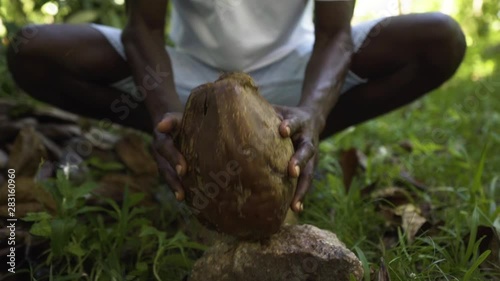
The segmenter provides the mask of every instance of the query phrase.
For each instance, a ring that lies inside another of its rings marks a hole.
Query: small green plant
[[[138,205],[143,198],[143,194],[130,194],[126,187],[121,206],[111,199],[102,198],[107,206],[85,206],[85,199],[97,185],[89,181],[78,187],[72,186],[62,171],[58,171],[57,178],[44,183],[44,188],[50,192],[56,203],[56,211],[53,215],[47,212],[30,213],[23,220],[33,223],[30,232],[34,235],[44,237],[50,241],[50,247],[40,258],[41,262],[32,268],[33,277],[37,271],[46,268],[50,275],[37,280],[180,280],[188,271],[193,263],[192,257],[195,251],[199,253],[204,250],[204,246],[191,241],[182,232],[168,233],[158,229],[148,217],[149,209]]]

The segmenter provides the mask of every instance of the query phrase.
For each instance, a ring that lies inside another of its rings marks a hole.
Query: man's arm
[[[122,40],[133,77],[138,89],[146,95],[144,102],[150,114],[153,127],[156,126],[166,112],[177,112],[182,111],[182,105],[176,92],[174,84],[173,75],[170,58],[164,47],[164,29],[168,0],[127,0],[126,5],[128,17],[128,22],[122,34]]]
[[[304,81],[301,100],[298,106],[308,109],[315,113],[316,120],[321,131],[325,124],[325,120],[337,101],[342,87],[345,76],[348,71],[353,51],[353,45],[351,35],[351,21],[355,4],[355,0],[340,0],[336,1],[315,1],[315,42],[312,55],[307,66]]]
[[[184,158],[176,148],[171,133],[179,127],[181,114],[183,107],[177,94],[175,88],[170,58],[164,47],[164,30],[167,4],[168,0],[127,0],[126,6],[128,17],[128,22],[122,34],[122,40],[133,77],[139,91],[145,96],[144,103],[150,114],[153,129],[154,143],[153,154],[157,162],[160,172],[164,177],[169,186],[175,193],[176,199],[180,201],[184,199],[184,193],[180,179],[187,169],[187,165]]]
[[[290,177],[298,177],[296,192],[291,204],[292,210],[299,212],[303,210],[303,197],[311,185],[315,163],[314,157],[319,140],[320,133],[324,128],[327,117],[337,101],[346,74],[349,69],[353,47],[350,23],[353,13],[355,0],[322,1],[316,0],[315,5],[315,42],[312,54],[306,69],[301,99],[297,107],[283,107],[275,106],[282,119],[279,130],[282,137],[291,137],[294,143],[295,152],[289,163],[288,169]]]

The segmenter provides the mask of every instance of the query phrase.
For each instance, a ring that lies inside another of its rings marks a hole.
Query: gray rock
[[[352,252],[332,233],[310,225],[285,225],[280,231],[265,241],[254,242],[244,241],[220,241],[206,251],[203,257],[195,263],[189,281],[286,281],[321,281],[326,280],[349,281],[351,275],[357,280],[361,280],[363,275],[362,264]]]

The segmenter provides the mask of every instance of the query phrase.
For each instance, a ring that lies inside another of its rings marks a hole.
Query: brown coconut
[[[177,144],[186,159],[188,167],[186,175],[181,179],[185,189],[187,202],[200,222],[211,229],[242,238],[256,239],[266,237],[278,231],[285,218],[295,191],[296,180],[288,176],[288,163],[294,152],[293,145],[290,139],[281,137],[278,130],[281,121],[274,109],[259,93],[256,84],[249,75],[242,73],[232,73],[223,75],[213,83],[204,84],[194,89],[187,102],[180,131],[177,140]]]

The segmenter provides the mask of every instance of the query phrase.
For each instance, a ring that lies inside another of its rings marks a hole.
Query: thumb
[[[182,115],[181,113],[167,113],[163,118],[157,125],[156,129],[161,133],[167,134],[169,133],[173,133],[179,130],[181,125]]]

